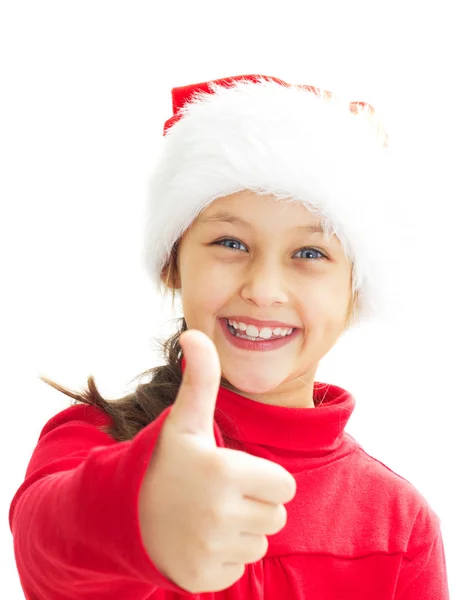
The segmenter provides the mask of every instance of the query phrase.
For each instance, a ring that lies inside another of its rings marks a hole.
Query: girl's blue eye
[[[302,248],[299,252],[305,251],[309,252],[310,251],[316,252],[316,253],[320,254],[320,257],[315,258],[314,260],[320,260],[328,258],[320,251],[315,248],[311,247],[304,247],[306,248]],[[234,242],[244,246],[245,248],[244,244],[233,238],[224,238],[224,239],[214,242],[210,245],[223,245],[223,242],[233,241]],[[231,248],[228,246],[224,246],[232,250],[237,250],[237,248]]]

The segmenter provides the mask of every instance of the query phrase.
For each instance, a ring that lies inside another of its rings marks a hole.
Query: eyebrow
[[[239,217],[225,212],[220,212],[222,213],[217,213],[209,217],[200,218],[199,221],[203,223],[222,222],[237,223],[242,225],[250,229],[255,229],[250,223]],[[323,230],[320,224],[315,225],[303,225],[295,227],[294,230],[298,230],[305,231],[309,233],[323,233]]]

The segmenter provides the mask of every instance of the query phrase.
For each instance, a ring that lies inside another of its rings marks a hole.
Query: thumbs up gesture
[[[197,330],[188,330],[179,337],[186,361],[186,365],[177,397],[164,423],[144,477],[139,496],[139,514],[142,539],[148,553],[158,570],[180,587],[192,593],[215,592],[228,588],[242,577],[246,564],[256,562],[266,554],[268,546],[267,536],[279,532],[287,522],[285,504],[295,496],[296,483],[292,475],[276,463],[235,450],[217,447],[213,427],[215,406],[221,378],[221,366],[215,346],[208,336]]]

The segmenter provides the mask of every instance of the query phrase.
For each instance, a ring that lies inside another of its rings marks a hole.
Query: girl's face
[[[303,226],[320,226],[320,219],[313,215],[302,205],[275,200],[270,196],[260,196],[248,190],[214,200],[189,227],[179,244],[175,287],[181,289],[184,316],[189,329],[198,329],[211,338],[217,349],[222,369],[221,385],[253,400],[282,406],[313,407],[312,393],[317,366],[344,331],[351,294],[351,265],[335,235],[327,242],[323,233],[306,231]],[[299,328],[298,333],[289,343],[271,351],[248,351],[232,345],[219,320],[233,315],[279,321]],[[245,221],[250,225],[208,219],[224,212]]]

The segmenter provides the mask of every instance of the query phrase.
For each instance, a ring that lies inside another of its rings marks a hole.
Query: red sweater
[[[191,595],[160,574],[144,549],[138,525],[138,493],[151,453],[170,407],[130,441],[118,443],[97,427],[109,423],[109,417],[94,407],[80,404],[63,410],[45,424],[28,466],[25,479],[12,500],[9,516],[18,573],[27,600],[174,600],[187,597],[217,600],[449,600],[444,549],[439,518],[415,487],[365,451],[344,429],[355,407],[355,398],[340,387],[316,382],[313,394],[318,408],[306,409],[270,406],[250,400],[220,387],[215,418],[215,434],[218,446],[238,448],[280,464],[295,476],[297,493],[287,506],[288,522],[278,534],[269,537],[269,547],[265,558],[247,566],[243,577],[226,591]]]

